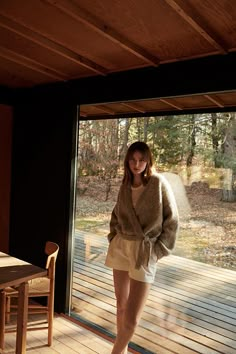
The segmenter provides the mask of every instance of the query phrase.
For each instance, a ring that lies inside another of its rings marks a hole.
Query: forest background
[[[75,228],[92,232],[100,238],[108,233],[110,214],[115,203],[123,172],[123,161],[129,144],[137,140],[145,141],[151,148],[154,158],[155,167],[158,172],[166,174],[176,195],[181,217],[181,228],[174,254],[203,262],[230,269],[236,269],[236,133],[236,113],[219,113],[180,115],[139,118],[125,118],[101,120],[92,120],[80,121],[79,127],[77,197],[77,202]]]

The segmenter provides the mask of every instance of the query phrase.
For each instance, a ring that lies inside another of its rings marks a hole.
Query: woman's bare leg
[[[126,349],[128,344],[132,337],[138,324],[150,290],[151,284],[138,281],[130,279],[130,285],[129,289],[128,298],[126,302],[125,309],[122,310],[122,315],[120,319],[119,328],[112,352],[111,354],[123,354]],[[118,279],[116,286],[119,286],[122,288],[122,283],[119,285],[119,281]]]
[[[117,314],[117,336],[120,331],[122,327],[123,322],[123,318],[125,311],[129,295],[130,287],[130,279],[128,275],[128,272],[126,271],[113,270],[113,274],[115,293],[116,298]],[[122,354],[126,354],[128,346],[127,345],[121,353]]]

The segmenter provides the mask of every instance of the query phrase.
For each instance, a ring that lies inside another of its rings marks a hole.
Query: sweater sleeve
[[[120,196],[121,190],[121,186],[120,189],[118,193],[117,200],[117,201],[112,211],[110,221],[109,227],[110,225],[110,231],[108,235],[107,236],[109,243],[110,243],[117,233],[118,219],[118,207]]]
[[[176,203],[174,195],[170,185],[165,179],[162,183],[162,194],[163,212],[163,216],[162,231],[155,244],[154,245],[154,251],[157,257],[157,260],[165,256],[169,255],[174,248],[177,235],[179,228],[179,217]]]
[[[115,206],[113,209],[112,214],[111,212],[110,227],[110,231],[107,237],[109,242],[110,243],[116,234],[117,233],[116,230],[116,226],[118,225],[118,221],[116,212],[118,205],[117,207],[117,202]]]

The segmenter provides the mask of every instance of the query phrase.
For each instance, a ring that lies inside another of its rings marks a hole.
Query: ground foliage
[[[221,199],[222,195],[222,189],[210,188],[206,182],[194,182],[189,186],[185,186],[187,198],[190,204],[191,210],[188,218],[181,220],[181,227],[174,254],[228,269],[236,270],[236,203],[223,202]],[[111,188],[108,199],[105,198],[106,192],[106,182],[101,178],[93,176],[81,178],[77,189],[77,198],[76,227],[93,232],[105,237],[108,231],[110,214],[115,203],[119,186],[121,182],[121,178],[114,178],[111,183]]]

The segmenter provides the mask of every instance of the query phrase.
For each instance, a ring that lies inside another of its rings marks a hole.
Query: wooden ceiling
[[[98,76],[106,76],[110,74],[140,68],[161,66],[164,64],[190,60],[196,58],[224,55],[224,56],[236,51],[236,5],[235,0],[97,0],[0,0],[0,86],[13,89],[34,87],[40,85],[68,82],[72,80]],[[83,117],[143,113],[174,111],[178,112],[193,109],[225,108],[236,106],[236,92],[223,92],[207,93],[203,95],[189,95],[178,97],[167,97],[159,99],[96,105],[83,105],[80,112]]]

